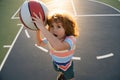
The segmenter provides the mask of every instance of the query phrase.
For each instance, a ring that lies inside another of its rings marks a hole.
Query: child
[[[60,76],[56,79],[59,80],[74,80],[74,76],[73,63],[72,58],[74,54],[76,40],[76,36],[77,38],[79,34],[78,33],[78,27],[75,21],[71,15],[67,14],[66,13],[66,12],[61,13],[57,12],[53,14],[48,16],[48,21],[47,19],[48,26],[48,30],[43,24],[45,24],[42,21],[40,18],[43,16],[39,15],[41,17],[38,17],[34,12],[35,17],[33,17],[34,21],[34,22],[37,26],[40,29],[37,32],[37,36],[38,44],[39,46],[43,46],[47,44],[48,42],[50,51],[50,56],[52,57],[54,69],[59,72],[60,72]],[[46,39],[42,40],[40,36],[41,32],[43,34]],[[43,23],[42,25],[41,23],[42,23]]]

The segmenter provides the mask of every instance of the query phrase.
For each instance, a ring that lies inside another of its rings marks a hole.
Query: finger
[[[36,24],[36,21],[32,21],[33,24]]]
[[[34,11],[33,14],[34,16],[38,16],[37,15]]]
[[[39,11],[39,15],[42,20],[42,16]]]
[[[33,14],[36,18],[40,18],[39,17],[34,11]]]
[[[43,24],[43,19],[41,14],[40,13],[39,11],[39,15],[41,19],[41,20]]]
[[[36,18],[34,17],[30,17],[34,20],[36,20]]]
[[[35,20],[35,17],[30,17],[34,20]]]

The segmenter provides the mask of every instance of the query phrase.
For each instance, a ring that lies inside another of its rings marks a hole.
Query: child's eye
[[[49,26],[52,28],[53,28],[53,25]]]
[[[58,28],[61,28],[61,26],[58,26]]]

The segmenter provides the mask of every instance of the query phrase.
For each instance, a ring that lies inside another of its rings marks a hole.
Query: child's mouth
[[[56,37],[58,36],[56,34],[52,34]]]

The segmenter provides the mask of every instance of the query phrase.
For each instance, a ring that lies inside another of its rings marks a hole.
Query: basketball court
[[[73,58],[74,62],[75,76],[75,80],[120,80],[120,69],[119,71],[120,66],[119,62],[120,60],[120,36],[119,38],[120,30],[120,11],[117,9],[107,4],[93,0],[61,0],[58,2],[59,0],[52,0],[54,1],[44,2],[51,11],[58,8],[66,10],[72,13],[76,19],[80,29],[80,35],[78,39],[77,37],[77,45],[74,57]],[[19,27],[19,31],[16,34],[16,36],[12,42],[11,45],[7,44],[3,47],[7,47],[8,49],[7,53],[1,65],[0,66],[0,80],[56,80],[57,73],[54,70],[52,64],[51,57],[49,56],[49,52],[47,48],[43,48],[36,45],[36,36],[35,32],[27,29],[23,27],[23,25],[19,22],[14,22],[14,21],[19,20],[18,14],[19,8],[18,6],[18,8],[13,14],[11,17],[11,22],[12,20],[14,25],[14,26]]]

